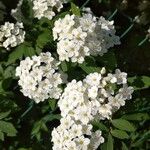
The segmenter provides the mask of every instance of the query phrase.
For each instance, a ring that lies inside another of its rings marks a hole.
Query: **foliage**
[[[79,16],[81,15],[80,8],[85,4],[83,0],[72,1],[51,21],[44,18],[40,20],[33,19],[33,13],[31,9],[31,5],[28,0],[24,0],[24,7],[22,7],[22,20],[24,24],[26,32],[26,41],[9,52],[0,47],[0,149],[15,150],[47,150],[52,147],[51,138],[51,132],[53,128],[58,126],[60,118],[60,112],[57,106],[57,100],[48,100],[42,103],[35,105],[32,100],[23,96],[19,89],[15,75],[15,69],[19,64],[20,60],[21,60],[28,56],[38,55],[41,51],[50,51],[57,59],[56,48],[56,43],[53,39],[52,34],[52,28],[55,20],[64,16],[68,13],[72,13]],[[60,70],[61,70],[68,74],[68,80],[71,81],[73,79],[81,80],[88,74],[99,70],[104,66],[111,72],[118,67],[123,71],[129,72],[128,82],[135,90],[133,98],[129,103],[118,112],[114,114],[112,120],[106,121],[101,121],[96,120],[92,122],[95,130],[100,129],[105,139],[105,143],[101,145],[100,150],[146,150],[150,149],[149,143],[150,133],[148,127],[150,119],[150,105],[149,101],[150,95],[150,80],[148,67],[150,68],[149,48],[150,44],[148,42],[139,47],[137,42],[141,41],[145,34],[144,27],[147,28],[149,22],[143,22],[144,25],[135,24],[135,28],[124,37],[122,39],[122,45],[111,50],[102,57],[88,57],[83,64],[79,65],[75,63],[65,62],[65,61],[61,63]],[[110,16],[117,7],[119,13],[114,18],[116,22],[117,32],[118,35],[122,35],[131,22],[129,17],[133,17],[141,12],[142,16],[144,12],[146,16],[150,15],[146,6],[142,9],[137,10],[137,4],[141,7],[142,0],[138,4],[137,0],[134,2],[127,2],[129,6],[123,6],[120,0],[113,2],[109,0],[97,0],[88,2],[87,7],[89,5],[96,15],[105,15],[106,18]],[[9,17],[9,20],[14,21],[10,15],[11,5],[12,1],[8,0],[0,2],[0,22],[4,23]]]

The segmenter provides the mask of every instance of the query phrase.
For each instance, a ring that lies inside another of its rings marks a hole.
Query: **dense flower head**
[[[58,70],[58,66],[60,63],[53,58],[49,52],[45,52],[47,53],[42,53],[38,56],[32,56],[32,58],[27,57],[26,59],[21,61],[20,64],[20,66],[16,68],[16,76],[19,76],[19,80],[18,83],[21,87],[22,88],[21,91],[25,96],[27,96],[32,99],[37,103],[41,102],[39,101],[44,101],[45,99],[52,98],[58,99],[61,94],[62,89],[58,87],[59,85],[63,83],[63,74],[59,73]]]
[[[101,131],[92,132],[92,125],[88,124],[89,125],[83,125],[83,124],[79,122],[75,122],[75,121],[71,119],[72,118],[68,116],[66,117],[61,119],[61,123],[58,127],[53,129],[52,134],[53,150],[96,150],[100,144],[104,142],[104,138],[101,135]]]
[[[18,21],[22,21],[23,14],[22,13],[21,7],[23,3],[23,0],[19,0],[19,1],[16,8],[11,10],[11,15]]]
[[[24,28],[22,23],[17,22],[16,24],[7,22],[5,22],[5,24],[0,26],[0,47],[3,47],[7,49],[8,51],[11,47],[15,47],[20,44],[24,42],[25,36],[25,31],[23,31],[23,27]]]
[[[119,37],[115,35],[116,31],[114,28],[113,21],[109,21],[104,19],[103,17],[97,18],[93,15],[91,11],[90,11],[83,13],[82,17],[77,16],[73,15],[67,15],[63,18],[62,19],[60,18],[56,21],[55,22],[53,30],[53,34],[54,40],[58,40],[57,47],[57,52],[59,56],[60,61],[64,61],[64,60],[68,61],[71,59],[72,63],[73,62],[83,63],[85,57],[91,55],[102,55],[107,52],[109,48],[114,46],[115,45],[120,44]]]
[[[108,73],[109,74],[104,73],[106,72],[104,68],[103,68],[100,73],[95,72],[88,75],[86,77],[83,81],[78,81],[74,80],[67,84],[67,86],[64,90],[64,92],[60,98],[58,105],[60,108],[62,117],[66,117],[68,115],[77,121],[81,121],[82,123],[86,125],[87,124],[92,120],[97,118],[102,120],[105,119],[110,119],[113,113],[114,112],[120,108],[120,107],[125,105],[125,101],[132,99],[133,87],[128,87],[127,84],[127,74],[117,69],[116,70],[114,74]]]
[[[43,17],[47,18],[51,20],[55,15],[55,12],[58,12],[63,8],[63,4],[67,1],[65,0],[31,0],[33,1],[33,5],[34,17],[40,19]]]

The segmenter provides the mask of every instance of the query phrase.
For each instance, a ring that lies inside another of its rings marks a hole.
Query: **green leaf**
[[[6,78],[8,79],[4,79],[2,83],[2,86],[4,90],[8,90],[8,87],[9,89],[11,85],[13,80],[11,79],[13,78]]]
[[[117,60],[114,52],[112,51],[106,53],[101,57],[97,57],[97,59],[95,59],[103,65],[101,66],[105,66],[107,70],[111,71],[115,69],[117,66]]]
[[[128,134],[124,131],[120,130],[115,130],[117,129],[113,130],[112,129],[111,134],[115,137],[121,139],[128,139],[129,138]]]
[[[49,101],[48,99],[49,105],[50,106],[52,111],[56,109],[56,100],[54,99],[50,99]]]
[[[40,121],[36,122],[35,121],[31,134],[34,135],[35,135],[39,132],[42,125],[42,122]]]
[[[138,113],[134,114],[124,115],[120,118],[128,120],[140,121],[145,120],[149,120],[150,119],[150,115],[149,117],[148,113]]]
[[[125,143],[123,141],[122,143],[122,150],[128,150],[128,149]]]
[[[32,47],[26,47],[24,51],[24,56],[27,57],[29,56],[30,57],[36,54],[34,48]]]
[[[43,119],[44,122],[52,121],[57,119],[58,120],[62,119],[61,118],[61,115],[59,114],[49,114],[51,115],[46,115]]]
[[[4,133],[0,131],[0,140],[4,141]]]
[[[62,61],[64,62],[61,62],[61,67],[63,72],[67,72],[68,71],[68,67],[66,61]]]
[[[10,65],[11,66],[8,66],[5,70],[3,74],[3,78],[6,79],[11,78],[15,78],[15,67]],[[10,81],[9,82],[10,84]]]
[[[49,30],[47,29],[46,29],[42,32],[44,33],[41,33],[38,37],[36,41],[36,46],[42,49],[49,41],[50,43],[50,41],[52,38]]]
[[[0,129],[3,133],[4,132],[9,136],[16,136],[17,131],[13,125],[13,124],[8,122],[2,121],[0,121]]]
[[[96,72],[100,72],[101,70],[101,68],[92,66],[90,66],[84,62],[85,63],[79,64],[79,65],[83,71],[87,73],[88,74]]]
[[[148,88],[150,87],[150,77],[146,76],[136,76],[132,77],[128,77],[128,82],[129,82],[131,86],[133,86],[135,90],[138,90]]]
[[[24,52],[24,45],[22,44],[18,46],[18,48],[17,46],[15,50],[12,50],[14,51],[10,53],[8,57],[7,65],[8,65],[15,62],[16,60],[21,59],[22,59]]]
[[[119,129],[131,132],[134,132],[136,130],[134,126],[128,121],[123,119],[116,119],[112,120],[112,122],[113,126]]]
[[[8,112],[4,112],[0,113],[0,119],[6,118],[10,113],[12,111],[6,111]]]
[[[25,22],[28,22],[32,20],[33,16],[33,11],[32,6],[33,8],[32,3],[32,1],[28,0],[23,0],[23,2],[21,6],[21,11],[22,15],[21,13],[22,20]]]
[[[71,10],[73,14],[77,16],[81,16],[80,9],[80,8],[73,3],[71,3]]]
[[[132,147],[138,147],[143,144],[143,143],[149,139],[150,139],[150,129],[149,131],[144,133],[145,134],[142,134],[141,138],[136,141],[132,144]]]
[[[113,150],[113,136],[112,138],[111,134],[109,134],[107,144],[107,150]]]
[[[99,129],[103,131],[107,131],[106,132],[110,130],[102,123],[98,121],[93,121],[92,123],[93,127],[96,127],[94,128]]]

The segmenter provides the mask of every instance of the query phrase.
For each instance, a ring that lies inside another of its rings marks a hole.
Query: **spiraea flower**
[[[67,1],[65,0],[32,0],[33,4],[34,17],[40,19],[43,17],[47,18],[51,20],[55,15],[55,13],[60,11],[63,7],[63,4]]]
[[[58,99],[60,97],[62,89],[58,86],[63,83],[63,75],[59,72],[58,71],[58,66],[60,63],[54,59],[51,55],[52,54],[48,52],[46,53],[42,53],[38,56],[32,56],[32,58],[27,57],[24,61],[23,59],[20,63],[20,66],[16,68],[16,76],[20,77],[19,78],[18,84],[22,87],[21,92],[26,96],[32,99],[37,103],[38,103],[45,100],[45,99],[52,98]]]
[[[19,1],[16,8],[11,10],[11,15],[18,21],[22,21],[23,13],[22,15],[21,7],[23,3],[23,0],[19,0]]]
[[[101,131],[92,132],[92,125],[88,124],[89,125],[83,125],[83,124],[79,122],[75,122],[75,121],[71,119],[72,118],[68,116],[66,117],[61,119],[61,123],[58,127],[53,129],[52,134],[53,150],[96,150],[100,144],[104,142],[104,138],[101,135]]]
[[[125,101],[132,99],[133,87],[128,87],[127,84],[127,74],[117,69],[116,70],[114,74],[108,73],[107,75],[105,69],[103,68],[100,73],[95,72],[88,75],[86,77],[83,81],[78,81],[74,80],[67,84],[67,86],[64,90],[64,93],[62,94],[58,103],[59,108],[60,106],[61,114],[64,118],[68,115],[74,119],[74,120],[79,121],[86,125],[87,124],[91,121],[96,118],[103,120],[104,119],[110,119],[113,113],[119,109],[120,109],[120,107],[125,105]]]
[[[0,47],[3,47],[7,49],[8,51],[11,47],[15,47],[20,44],[24,42],[25,36],[25,31],[22,29],[24,28],[22,23],[17,22],[16,24],[7,22],[5,22],[5,24],[0,26]]]
[[[120,43],[119,37],[115,35],[116,31],[113,24],[115,22],[106,20],[103,17],[97,18],[90,12],[92,11],[87,11],[83,13],[82,17],[77,16],[73,15],[67,15],[62,19],[60,18],[56,21],[55,22],[53,30],[53,34],[54,40],[58,40],[57,47],[57,52],[59,56],[60,61],[64,61],[64,60],[68,61],[70,60],[73,62],[83,63],[84,60],[86,56],[93,55],[99,55],[101,56],[108,51],[108,49]]]

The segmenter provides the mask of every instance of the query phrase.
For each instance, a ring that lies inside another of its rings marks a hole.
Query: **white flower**
[[[120,107],[125,105],[125,100],[119,95],[121,94],[117,94],[115,97],[111,96],[108,98],[109,104],[114,108],[115,108],[119,109]]]
[[[101,135],[101,131],[92,132],[92,126],[91,124],[85,125],[84,126],[81,122],[77,122],[73,120],[69,120],[74,123],[68,128],[68,126],[66,129],[64,125],[66,121],[64,120],[67,118],[62,118],[61,120],[61,124],[56,128],[53,129],[52,134],[52,139],[53,145],[52,149],[55,150],[89,150],[94,150],[96,149],[91,149],[91,145],[93,147],[97,146],[97,147],[102,143],[104,142],[103,138]],[[97,144],[96,142],[97,140]]]
[[[98,91],[98,87],[94,86],[89,89],[88,90],[88,96],[93,99],[97,97]]]
[[[54,17],[56,12],[61,12],[59,11],[63,8],[63,4],[67,2],[66,0],[32,0],[33,4],[34,17],[40,19],[43,17],[48,18],[50,20]]]
[[[21,90],[22,93],[32,99],[35,100],[36,103],[38,103],[45,100],[45,99],[52,98],[58,99],[60,96],[62,91],[58,86],[63,83],[63,81],[61,77],[61,75],[58,71],[58,68],[59,62],[58,62],[50,55],[52,54],[48,52],[46,53],[41,53],[40,56],[32,56],[32,58],[27,57],[24,61],[23,59],[20,63],[20,66],[16,68],[16,76],[20,77],[18,82],[22,89]]]
[[[21,8],[23,1],[24,0],[19,0],[19,1],[16,8],[11,10],[11,15],[18,21],[22,21],[23,17],[22,11]]]
[[[60,108],[62,117],[66,117],[68,115],[73,119],[77,121],[79,121],[86,125],[94,119],[95,117],[101,119],[110,119],[113,113],[119,109],[120,109],[120,107],[125,105],[125,100],[130,99],[131,99],[133,91],[133,87],[129,87],[125,84],[127,81],[127,74],[117,69],[117,70],[114,75],[110,73],[106,74],[96,73],[91,73],[84,78],[82,83],[82,81],[76,82],[78,81],[74,80],[67,84],[67,86],[64,90],[64,92],[60,98],[58,105]],[[115,78],[114,82],[113,83],[112,79]]]
[[[63,60],[70,61],[74,62],[83,63],[84,60],[86,56],[93,55],[102,55],[107,52],[109,48],[114,46],[115,45],[120,44],[119,39],[119,37],[115,35],[116,30],[115,32],[114,26],[112,21],[108,21],[103,18],[104,17],[97,18],[90,12],[92,11],[86,11],[84,12],[82,17],[80,17],[73,15],[67,15],[62,19],[59,18],[54,24],[53,33],[54,40],[58,40],[57,47],[57,52],[59,56],[60,61],[65,61]]]
[[[5,22],[5,24],[0,26],[0,47],[3,47],[7,49],[8,51],[11,47],[15,47],[20,44],[24,42],[25,36],[25,31],[23,31],[23,24],[18,22],[16,24],[7,22]]]
[[[126,83],[123,87],[123,89],[122,87],[119,91],[120,96],[124,99],[130,100],[132,98],[132,94],[134,90],[133,87],[130,86],[129,88]]]

